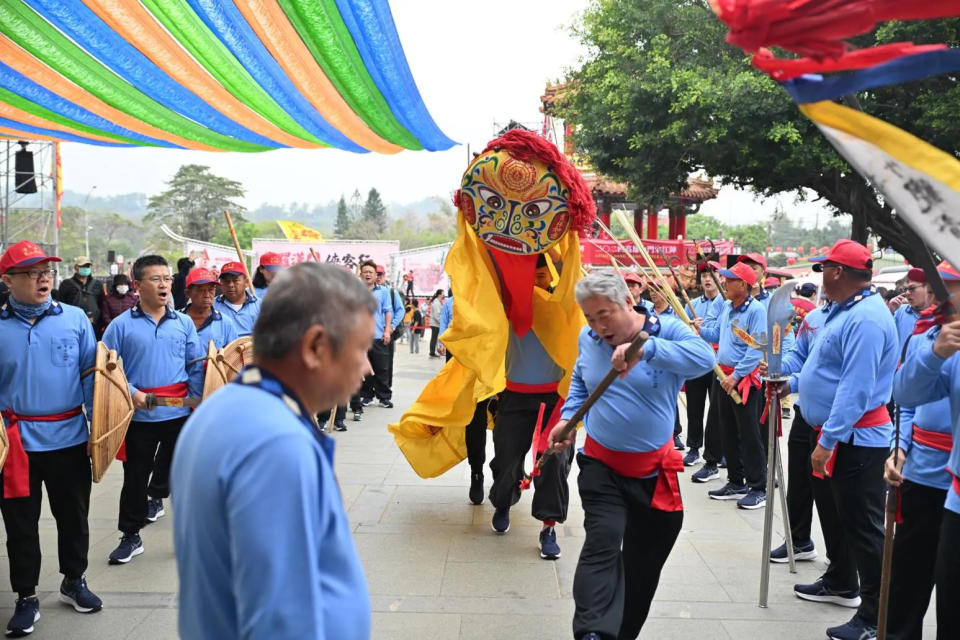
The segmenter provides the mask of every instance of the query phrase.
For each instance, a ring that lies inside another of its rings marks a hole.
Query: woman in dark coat
[[[119,274],[114,277],[109,293],[103,300],[101,304],[101,321],[105,327],[115,318],[128,309],[135,305],[137,301],[137,297],[130,289],[130,281],[127,275]]]

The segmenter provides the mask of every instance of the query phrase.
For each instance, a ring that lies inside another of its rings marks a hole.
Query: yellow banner
[[[322,241],[323,237],[320,232],[296,222],[283,220],[278,220],[277,222],[287,239],[298,241]]]

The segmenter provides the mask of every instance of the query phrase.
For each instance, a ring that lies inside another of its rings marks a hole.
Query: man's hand
[[[900,294],[889,300],[887,304],[890,311],[894,312],[901,306],[907,302],[906,295]]]
[[[391,333],[388,328],[384,333],[382,339],[384,345],[389,345],[391,341]]]
[[[692,324],[696,332],[699,333],[701,330],[703,322],[703,317],[699,317],[693,320],[692,319]]]
[[[885,462],[884,478],[888,484],[894,487],[900,487],[903,481],[902,470],[905,460],[906,455],[901,448],[896,448]]]
[[[567,437],[563,440],[559,440],[563,431],[568,424],[568,420],[560,420],[551,431],[548,440],[548,449],[558,452],[573,444],[576,438],[576,430],[572,429]]]
[[[729,394],[736,387],[738,380],[732,375],[726,375],[721,381],[721,386],[724,391]]]
[[[945,359],[957,352],[960,348],[960,319],[942,326],[940,333],[933,345],[933,351],[938,356]]]
[[[611,361],[611,366],[620,372],[619,378],[625,378],[631,369],[641,360],[643,353],[642,346],[637,352],[630,364],[626,362],[626,352],[632,343],[624,343],[615,348]]]
[[[833,451],[825,448],[818,444],[811,455],[811,461],[813,472],[822,476],[826,477],[826,465],[831,456]]]
[[[133,404],[135,409],[142,410],[147,410],[147,394],[142,391],[138,390],[133,394],[132,398]]]
[[[760,377],[766,377],[768,372],[768,366],[766,360],[760,360],[758,367],[758,373]]]

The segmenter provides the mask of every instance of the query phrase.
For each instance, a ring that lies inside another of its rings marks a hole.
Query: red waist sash
[[[184,398],[188,396],[188,387],[185,381],[173,384],[150,388],[141,388],[138,390],[148,394],[153,394],[158,397],[169,398]],[[127,461],[125,449],[125,439],[117,452],[116,459],[123,462]]]
[[[880,405],[874,409],[866,412],[853,426],[853,428],[869,428],[884,425],[891,421],[888,410],[886,405]],[[826,477],[832,477],[837,451],[836,446],[826,464]],[[818,443],[823,425],[813,425],[812,428],[818,432]],[[825,477],[814,470],[813,475],[822,479]]]
[[[48,422],[60,421],[75,417],[82,413],[82,408],[79,406],[64,412],[39,416],[34,416],[18,414],[9,409],[3,411],[2,415],[6,424],[6,431],[9,443],[9,450],[3,469],[3,498],[18,498],[30,496],[29,471],[29,462],[27,454],[23,447],[19,431],[19,421]]]
[[[559,382],[555,382],[540,384],[527,384],[506,380],[506,389],[513,392],[533,394],[540,393],[554,393],[558,392]]]
[[[744,404],[746,404],[751,388],[759,389],[762,385],[758,375],[759,367],[757,367],[747,375],[740,379],[737,385],[737,389]],[[726,375],[732,375],[735,369],[735,367],[719,364],[721,371]]]
[[[918,443],[931,448],[948,453],[952,451],[953,441],[951,433],[934,431],[923,429],[913,424],[913,434],[912,438],[914,442]]]
[[[672,439],[656,450],[647,452],[637,452],[619,451],[608,449],[587,435],[584,446],[584,454],[602,462],[619,475],[635,478],[646,477],[658,472],[656,485],[651,502],[651,508],[669,512],[682,511],[683,507],[678,484],[677,473],[685,470],[680,452],[674,449]]]

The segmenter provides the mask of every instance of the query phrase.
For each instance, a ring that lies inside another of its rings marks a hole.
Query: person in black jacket
[[[187,303],[186,288],[186,276],[193,267],[195,263],[188,257],[182,257],[177,262],[177,273],[174,277],[171,289],[175,309],[181,309],[185,307]]]
[[[59,296],[60,302],[78,307],[84,311],[99,335],[100,330],[101,306],[103,295],[103,291],[99,282],[92,277],[92,262],[88,256],[78,256],[74,263],[74,272],[73,276],[62,281],[59,288]]]

